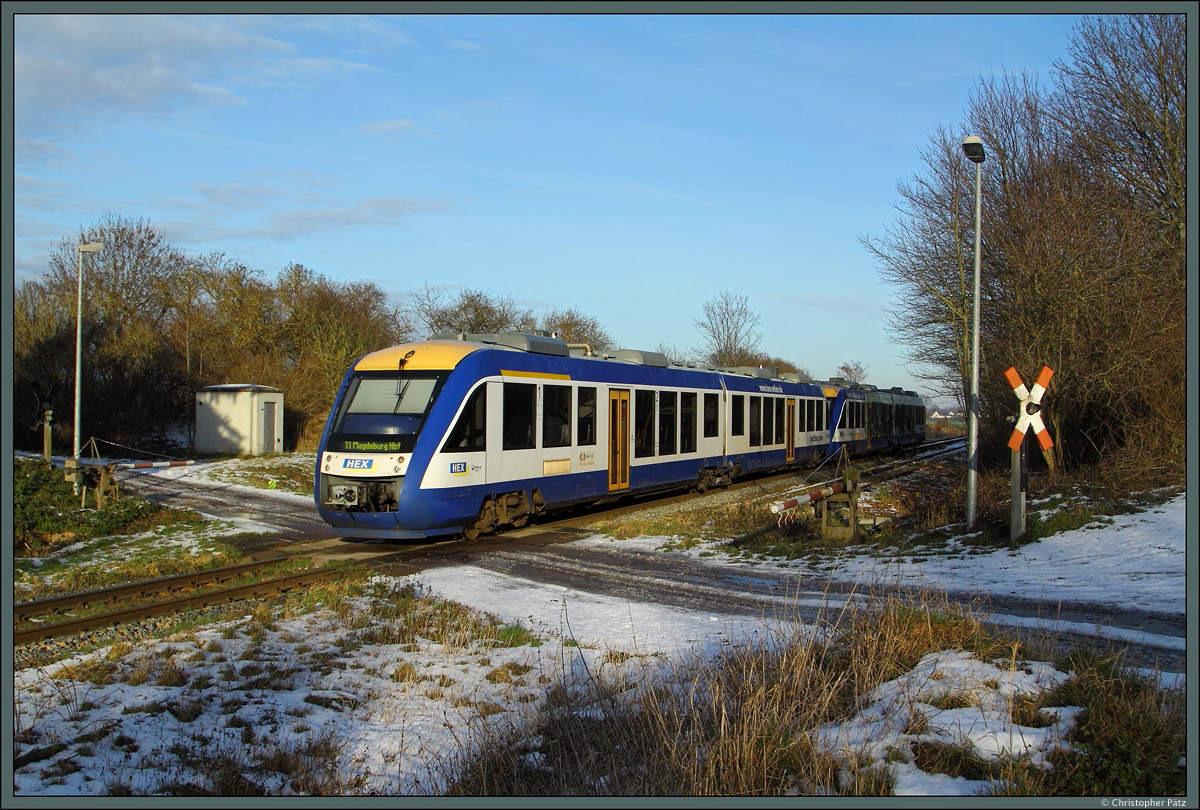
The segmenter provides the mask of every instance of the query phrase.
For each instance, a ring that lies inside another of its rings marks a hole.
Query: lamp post
[[[981,219],[981,176],[985,153],[982,141],[978,136],[966,136],[961,145],[966,157],[976,164],[975,223],[972,336],[970,393],[970,405],[968,427],[967,525],[971,529],[975,528],[977,507],[978,467],[979,375],[979,331],[980,285]]]
[[[78,284],[77,305],[77,333],[75,367],[75,395],[73,457],[78,465],[80,453],[81,393],[82,323],[82,306],[83,296],[82,273],[82,255],[86,252],[93,253],[103,249],[103,244],[98,242],[77,245],[78,259],[77,280]],[[75,487],[78,494],[78,479]]]

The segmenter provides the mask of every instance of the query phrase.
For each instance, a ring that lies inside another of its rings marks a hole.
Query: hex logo
[[[450,474],[458,476],[468,475],[467,462],[450,462]]]
[[[343,460],[343,469],[371,469],[373,465],[373,459],[360,459],[348,458]]]

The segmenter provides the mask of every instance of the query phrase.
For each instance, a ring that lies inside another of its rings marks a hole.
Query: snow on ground
[[[108,648],[42,668],[15,672],[14,728],[19,740],[13,785],[17,796],[97,795],[123,787],[138,793],[209,777],[225,762],[267,745],[293,750],[337,740],[350,767],[339,776],[356,795],[430,795],[446,787],[440,765],[483,722],[512,722],[546,693],[544,683],[588,667],[594,672],[606,666],[604,652],[621,649],[639,656],[700,653],[771,631],[753,621],[635,602],[535,583],[464,565],[423,572],[408,578],[437,595],[530,627],[550,638],[541,647],[453,649],[437,643],[347,645],[349,630],[322,611],[280,622],[265,633],[234,623],[206,628],[187,640],[140,643],[119,658],[121,680],[97,686],[63,675],[107,658]],[[810,565],[834,578],[859,583],[896,582],[1039,599],[1054,591],[1070,599],[1184,614],[1186,610],[1186,497],[1182,494],[1158,507],[1053,536],[1016,551],[887,559],[854,554]],[[1010,727],[998,707],[1012,695],[1052,686],[1068,675],[1036,661],[1004,671],[961,652],[930,653],[910,674],[877,688],[868,706],[847,722],[817,730],[817,737],[835,751],[850,745],[883,755],[916,706],[924,706],[930,733],[971,739],[985,756],[1017,751],[1040,758],[1070,730],[1074,709],[1063,707],[1049,728]],[[971,795],[985,786],[968,780],[924,773],[904,762],[892,763],[897,795]],[[969,710],[934,710],[929,685],[933,682],[978,696],[978,706]],[[155,473],[203,480],[217,472],[217,465],[165,468]],[[664,538],[639,537],[624,542],[641,549],[658,549]],[[267,784],[278,796],[304,787]],[[1139,638],[1182,650],[1180,640]],[[1182,674],[1163,676],[1168,687],[1181,684]],[[610,543],[609,537],[593,536],[577,542]],[[50,751],[44,758],[22,763],[21,757]],[[380,579],[384,590],[404,583]]]

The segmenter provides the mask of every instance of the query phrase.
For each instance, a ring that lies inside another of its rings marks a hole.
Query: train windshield
[[[411,452],[421,427],[448,372],[365,372],[356,374],[351,378],[331,432],[328,449],[346,451]]]

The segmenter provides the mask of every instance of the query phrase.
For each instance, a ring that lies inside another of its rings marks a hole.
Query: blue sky
[[[538,313],[573,306],[598,319],[623,348],[696,347],[703,303],[726,290],[745,295],[761,319],[761,348],[827,379],[843,361],[860,361],[870,383],[925,391],[884,329],[884,309],[896,291],[883,284],[859,237],[880,234],[896,221],[897,185],[923,170],[919,155],[940,125],[959,132],[968,97],[982,77],[1027,71],[1048,83],[1054,59],[1063,59],[1077,15],[594,15],[166,16],[17,14],[14,18],[14,272],[16,283],[43,275],[52,247],[109,214],[149,220],[189,256],[220,252],[272,277],[293,261],[331,279],[373,281],[398,303],[423,285],[507,295]]]

